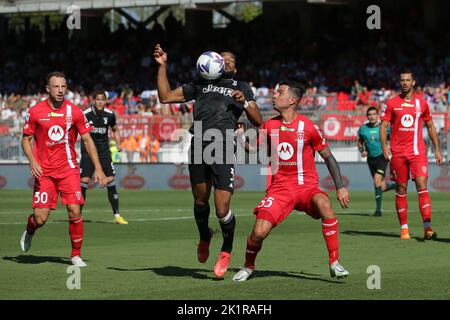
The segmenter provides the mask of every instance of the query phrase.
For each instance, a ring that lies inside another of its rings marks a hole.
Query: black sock
[[[205,205],[207,206],[202,207],[198,207],[194,205],[194,215],[195,219],[198,229],[200,235],[200,239],[203,241],[209,241],[211,237],[211,233],[208,224],[210,209],[209,204]]]
[[[225,251],[226,252],[231,253],[233,247],[234,233],[236,222],[236,220],[234,214],[230,211],[229,210],[229,214],[225,217],[219,220],[223,238],[223,243],[221,251]]]
[[[81,182],[81,190],[84,201],[86,201],[86,192],[88,187],[88,183]],[[83,205],[81,205],[80,207],[82,210],[83,206]]]
[[[113,214],[118,214],[119,212],[119,198],[115,184],[115,182],[113,181],[108,184],[107,183],[107,188],[108,198],[112,208],[113,212]]]

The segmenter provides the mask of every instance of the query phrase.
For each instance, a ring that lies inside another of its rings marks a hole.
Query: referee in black
[[[167,55],[158,43],[154,50],[154,58],[158,64],[157,83],[158,95],[161,103],[178,103],[195,100],[193,113],[194,123],[190,130],[193,135],[191,142],[189,170],[192,191],[194,199],[194,214],[200,237],[197,249],[197,255],[200,263],[205,263],[209,256],[209,246],[213,234],[208,222],[210,212],[209,201],[212,187],[214,187],[214,198],[216,214],[219,220],[223,238],[223,244],[214,271],[216,277],[222,277],[227,271],[231,255],[236,221],[234,215],[230,209],[230,203],[234,188],[234,159],[236,146],[234,132],[237,127],[237,121],[244,111],[251,122],[258,127],[262,124],[262,117],[251,88],[246,82],[238,81],[233,79],[236,72],[236,57],[230,52],[221,52],[225,65],[224,75],[219,79],[210,81],[199,79],[171,90],[167,75]],[[213,162],[209,161],[204,156],[213,143],[217,146],[218,142],[223,148],[222,156],[212,151]],[[204,133],[213,131],[221,133],[221,139],[212,140],[204,137]]]
[[[100,162],[103,170],[107,178],[107,192],[109,201],[111,205],[114,217],[113,220],[115,224],[129,224],[119,213],[119,198],[114,178],[115,171],[110,152],[109,145],[108,129],[111,128],[117,145],[120,146],[120,135],[118,127],[116,125],[116,118],[114,112],[106,108],[107,99],[105,91],[98,90],[94,92],[93,97],[94,101],[94,105],[84,110],[84,114],[89,122],[92,126],[93,130],[90,134],[96,146]],[[86,193],[90,179],[94,171],[94,167],[92,161],[87,153],[83,144],[81,144],[81,158],[80,165],[81,183],[82,195],[86,201]]]

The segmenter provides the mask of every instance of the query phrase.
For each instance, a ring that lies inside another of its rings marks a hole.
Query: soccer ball
[[[198,59],[196,66],[199,73],[201,77],[207,80],[214,80],[219,78],[224,72],[224,61],[222,57],[217,53],[213,51],[204,52]]]

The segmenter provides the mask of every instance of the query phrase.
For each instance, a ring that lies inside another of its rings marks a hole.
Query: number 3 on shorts
[[[48,199],[48,196],[47,192],[41,192],[43,193],[37,192],[35,192],[34,199],[34,203],[40,203],[44,204],[47,203]]]
[[[269,197],[266,199],[261,200],[261,202],[258,206],[258,208],[265,207],[263,208],[267,208],[269,207],[273,204],[273,200],[276,200],[272,197]]]

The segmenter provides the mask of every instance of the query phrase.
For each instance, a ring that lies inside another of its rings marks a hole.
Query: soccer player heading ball
[[[64,99],[67,88],[65,76],[62,72],[51,72],[47,78],[47,90],[49,98],[37,104],[29,109],[27,118],[23,128],[22,148],[29,161],[31,173],[35,176],[35,183],[33,195],[33,214],[29,216],[28,223],[20,241],[21,249],[25,252],[29,250],[32,238],[36,230],[44,225],[48,219],[50,211],[56,208],[59,193],[61,197],[61,202],[66,205],[69,218],[69,232],[72,244],[71,261],[76,266],[87,266],[80,256],[83,237],[83,221],[80,207],[84,202],[81,190],[79,169],[76,160],[75,143],[79,133],[95,168],[93,175],[94,181],[99,181],[101,185],[105,185],[106,178],[102,170],[94,143],[90,135],[92,128],[79,107]],[[31,147],[34,138],[34,148]]]
[[[343,184],[338,164],[331,152],[320,128],[306,117],[297,113],[297,107],[305,90],[300,84],[290,81],[282,81],[279,85],[277,90],[273,97],[274,109],[280,113],[277,117],[267,120],[261,127],[258,143],[261,148],[263,144],[269,144],[268,149],[271,154],[271,167],[278,166],[278,170],[270,177],[266,191],[266,195],[254,210],[256,221],[252,231],[247,239],[247,244],[244,267],[233,277],[233,281],[246,281],[255,269],[255,260],[264,240],[275,226],[279,225],[293,210],[303,211],[315,219],[322,219],[322,229],[329,255],[330,276],[340,278],[350,275],[339,262],[338,243],[338,221],[334,214],[329,197],[319,186],[318,176],[314,159],[315,152],[319,153],[324,160],[336,186],[338,200],[343,208],[347,208],[349,203],[349,194]],[[245,142],[246,149],[251,150],[257,147]],[[241,136],[244,131],[240,130]]]
[[[401,91],[400,95],[387,101],[385,110],[381,113],[381,121],[380,136],[384,157],[391,162],[391,179],[397,183],[395,200],[398,218],[401,226],[401,239],[410,239],[407,217],[407,184],[410,172],[415,182],[419,200],[419,208],[423,222],[425,240],[436,238],[436,234],[431,227],[431,203],[427,188],[428,170],[428,163],[427,154],[422,132],[424,122],[435,149],[436,164],[441,165],[442,159],[438,137],[427,102],[423,99],[414,95],[415,80],[412,71],[406,70],[400,74],[400,83]],[[390,123],[391,131],[391,144],[389,149],[387,145],[387,128]]]
[[[232,250],[236,219],[230,208],[230,203],[234,188],[235,137],[234,132],[237,127],[237,122],[244,111],[249,119],[254,125],[259,126],[262,122],[262,117],[250,86],[245,82],[232,79],[236,72],[236,59],[233,53],[227,52],[221,52],[225,65],[225,71],[222,77],[216,80],[210,80],[200,79],[171,90],[167,76],[167,55],[158,43],[154,51],[154,58],[159,65],[157,77],[157,85],[159,98],[162,103],[177,103],[195,100],[193,113],[194,123],[190,131],[193,136],[191,140],[189,171],[192,190],[194,198],[194,214],[200,237],[197,249],[197,258],[200,263],[205,263],[209,256],[209,247],[213,233],[208,223],[210,211],[209,202],[212,187],[214,187],[214,195],[216,215],[219,220],[223,238],[223,245],[213,272],[218,277],[222,277],[228,269]],[[206,136],[211,133],[216,138],[213,142]],[[208,153],[208,149],[212,151],[211,144],[216,154]],[[216,133],[221,133],[219,138]]]

